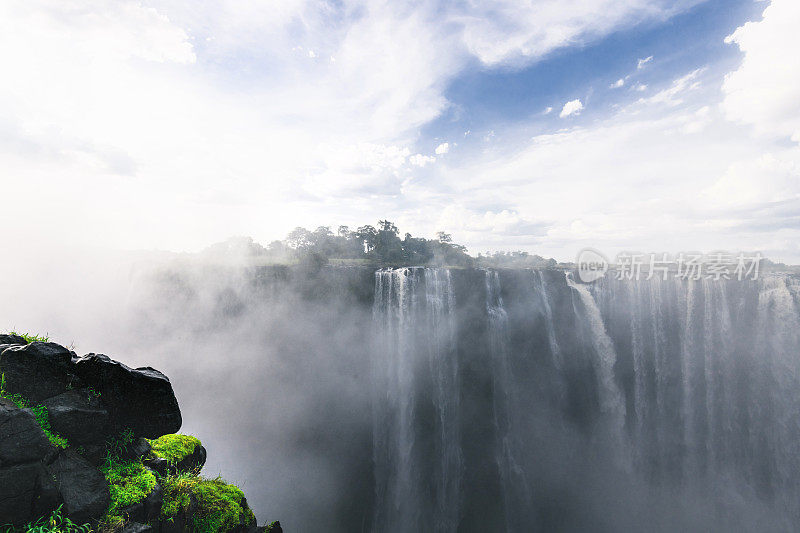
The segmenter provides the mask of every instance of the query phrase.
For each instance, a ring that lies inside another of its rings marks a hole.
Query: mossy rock
[[[256,520],[241,489],[218,478],[207,479],[182,473],[168,476],[162,480],[163,488],[163,503],[161,511],[161,521],[169,521],[188,522],[193,531],[197,533],[227,532],[254,525]]]
[[[170,434],[149,441],[151,450],[144,464],[157,471],[161,476],[183,472],[198,474],[205,463],[207,454],[199,439],[190,435]]]
[[[111,516],[118,515],[122,509],[144,501],[157,485],[157,480],[155,474],[143,465],[141,461],[114,462],[106,465],[101,469],[109,483],[109,489],[111,497],[111,504],[107,513]]]

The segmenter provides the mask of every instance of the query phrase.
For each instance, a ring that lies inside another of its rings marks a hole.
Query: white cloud
[[[749,129],[732,125],[725,116],[777,137],[798,134],[796,60],[793,3],[775,0],[763,21],[744,26],[730,38],[745,54],[741,67],[724,82],[724,117],[710,92],[721,80],[699,69],[629,106],[589,126],[532,136],[529,123],[516,130],[499,124],[481,125],[472,154],[469,139],[448,165],[432,165],[436,156],[416,153],[421,129],[448,108],[445,87],[475,58],[489,65],[514,65],[537,60],[557,48],[582,43],[646,20],[664,19],[696,1],[589,0],[568,6],[551,0],[409,5],[369,0],[331,5],[303,0],[239,2],[149,1],[146,8],[135,2],[8,0],[0,3],[0,70],[12,83],[0,84],[0,162],[4,195],[9,198],[37,197],[37,217],[29,217],[29,203],[9,201],[0,213],[0,228],[13,227],[21,240],[34,234],[62,241],[130,247],[193,249],[235,234],[251,234],[261,242],[281,237],[295,225],[358,224],[392,213],[403,229],[429,235],[431,219],[454,226],[475,249],[532,247],[568,259],[578,243],[634,248],[644,243],[664,250],[748,245],[766,250],[776,242],[800,241],[799,232],[784,224],[769,203],[795,206],[797,153],[748,136]],[[776,225],[773,242],[746,226],[756,221]],[[585,104],[579,98],[563,105],[561,117],[580,114]],[[702,200],[687,202],[687,191],[707,191]],[[337,61],[308,61],[309,52]],[[754,181],[769,180],[762,191]]]
[[[428,164],[436,161],[436,156],[428,156],[421,154],[416,154],[411,156],[410,156],[408,160],[410,164],[420,167],[424,167]]]
[[[609,88],[620,88],[624,86],[625,84],[625,80],[624,78],[620,78],[615,82],[610,85],[609,84]]]
[[[575,99],[565,103],[559,115],[562,119],[563,118],[574,115],[579,115],[584,108],[584,106],[580,99]]]
[[[642,69],[655,58],[652,55],[645,58],[641,59],[638,60],[637,65],[637,69]]]
[[[711,186],[703,191],[704,196],[713,206],[737,208],[757,208],[764,205],[790,204],[796,208],[800,205],[800,151],[795,149],[785,150],[770,152],[753,158],[737,161],[731,164],[720,178]]]
[[[638,92],[642,92],[646,91],[648,87],[646,84],[642,84],[640,83],[633,87],[634,90]]]
[[[499,148],[488,153],[481,160],[441,170],[441,188],[470,211],[459,234],[457,217],[451,217],[449,230],[465,239],[476,250],[516,247],[569,260],[582,246],[594,246],[613,254],[628,248],[677,252],[689,249],[758,249],[776,257],[788,258],[789,249],[774,249],[778,230],[782,239],[800,238],[800,233],[781,211],[793,205],[795,214],[800,207],[797,155],[776,152],[773,159],[763,159],[764,146],[756,144],[707,107],[669,108],[641,108],[635,103],[595,126],[536,136],[512,155]],[[482,205],[502,205],[522,219],[541,222],[543,238],[532,236],[515,238],[495,230],[480,230],[474,218],[483,214]],[[449,204],[444,201],[429,206],[433,214]],[[760,180],[770,180],[763,188]]]
[[[542,114],[546,115],[550,114],[553,110],[553,108],[549,106],[547,107],[546,107],[542,113]]]
[[[458,8],[452,15],[453,19],[462,25],[462,38],[468,50],[486,64],[495,64],[505,61],[541,57],[562,46],[584,42],[605,34],[616,28],[630,26],[644,20],[662,20],[701,2],[702,0],[675,1],[671,0],[588,0],[566,3],[553,0],[538,0],[527,2],[512,0],[495,0],[493,1],[458,3]]]
[[[446,154],[449,152],[450,148],[450,144],[447,142],[438,145],[435,149],[435,154],[437,155],[441,155]]]
[[[652,104],[663,104],[671,106],[678,106],[684,102],[684,98],[688,92],[701,88],[700,76],[707,70],[704,68],[696,69],[681,77],[673,81],[669,87],[658,92],[652,96],[641,100],[641,102]]]
[[[774,0],[764,11],[762,20],[745,24],[727,38],[726,42],[735,43],[745,55],[739,69],[726,76],[723,86],[724,97],[723,108],[730,119],[753,125],[758,133],[766,136],[792,138],[800,144],[800,55],[796,51],[800,45],[800,36],[797,31],[800,26],[800,2],[793,0]]]

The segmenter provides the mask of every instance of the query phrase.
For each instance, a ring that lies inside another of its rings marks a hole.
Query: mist
[[[255,265],[245,257],[183,254],[66,251],[9,255],[2,263],[3,296],[0,300],[0,325],[34,331],[83,353],[103,352],[132,366],[154,366],[170,377],[183,412],[183,432],[199,436],[210,453],[204,475],[220,474],[243,488],[260,521],[278,518],[289,531],[676,531],[789,531],[798,514],[795,409],[798,281],[778,274],[756,282],[660,284],[603,280],[593,285],[575,285],[564,270],[403,268],[377,271],[365,266]]]

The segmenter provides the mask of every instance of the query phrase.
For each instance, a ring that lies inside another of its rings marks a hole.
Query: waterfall
[[[647,511],[647,494],[674,507],[682,526],[667,520],[651,527],[657,531],[705,528],[792,531],[800,516],[800,279],[774,274],[758,280],[616,279],[612,274],[589,285],[544,271],[453,271],[429,268],[406,268],[376,272],[373,312],[377,343],[373,363],[373,460],[375,484],[373,531],[470,531],[480,519],[482,529],[494,531],[545,531],[559,528],[560,502],[574,492],[581,503],[595,498],[590,489],[564,482],[554,471],[587,472],[614,480],[598,489],[615,492],[618,484],[627,484],[626,501],[638,498]],[[601,508],[609,502],[600,498],[594,503]]]
[[[415,433],[413,428],[414,404],[416,389],[414,379],[414,355],[411,343],[414,333],[415,290],[419,282],[418,272],[412,268],[399,271],[380,271],[375,274],[376,294],[373,310],[380,356],[373,361],[374,406],[373,411],[373,457],[376,474],[376,500],[384,504],[375,508],[375,522],[387,531],[402,531],[401,525],[405,522],[416,525],[422,518],[419,466],[414,456]]]
[[[495,460],[498,466],[503,499],[506,531],[511,531],[516,516],[521,513],[520,507],[530,500],[530,492],[523,470],[515,457],[522,446],[520,435],[514,415],[516,401],[512,396],[513,379],[509,361],[510,353],[508,325],[508,316],[504,306],[499,276],[496,271],[486,270],[485,275],[486,307],[489,324],[489,346],[492,365],[493,381],[494,425],[496,437]]]
[[[552,310],[549,297],[547,291],[547,285],[545,281],[543,272],[539,271],[533,271],[535,278],[535,287],[541,297],[544,313],[549,346],[553,359],[553,366],[558,370],[561,366],[561,355],[556,336]]]
[[[596,355],[595,366],[598,378],[600,395],[600,407],[608,422],[608,428],[610,435],[622,445],[622,432],[625,421],[625,406],[615,376],[615,365],[617,358],[614,345],[606,330],[603,318],[593,297],[586,286],[573,281],[570,273],[566,273],[566,283],[577,294],[582,305],[582,310],[575,308],[575,313],[583,317],[588,328],[592,347]]]
[[[373,450],[377,502],[374,519],[377,530],[391,532],[418,531],[422,529],[437,531],[453,531],[457,526],[461,480],[461,458],[458,410],[459,405],[458,366],[455,355],[454,298],[450,272],[443,269],[404,268],[376,271],[373,318],[376,329],[376,356],[373,362]],[[420,435],[420,427],[435,427],[435,436]],[[433,404],[434,419],[430,420],[424,407]]]
[[[437,495],[434,522],[436,531],[453,531],[456,527],[458,519],[458,509],[461,478],[461,452],[459,439],[458,414],[459,403],[458,386],[458,366],[455,354],[455,336],[454,313],[455,302],[450,271],[443,269],[425,269],[425,277],[427,318],[432,338],[428,343],[431,372],[434,377],[434,403],[438,417],[438,458]]]

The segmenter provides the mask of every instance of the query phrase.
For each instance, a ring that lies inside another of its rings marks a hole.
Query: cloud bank
[[[643,91],[616,91],[622,101],[581,114],[589,98],[562,97],[561,119],[534,110],[532,121],[475,133],[458,146],[430,137],[426,129],[451,108],[446,89],[456,77],[478,69],[525,68],[559,49],[587,45],[605,36],[645,22],[657,24],[694,7],[699,1],[591,1],[572,4],[542,0],[523,5],[499,0],[477,4],[428,3],[408,5],[377,1],[315,2],[295,0],[276,2],[99,2],[5,1],[0,8],[0,67],[13,82],[0,86],[0,160],[4,192],[14,200],[0,214],[0,227],[10,229],[4,237],[21,243],[57,241],[69,245],[195,250],[234,234],[249,234],[265,242],[282,236],[295,225],[356,224],[389,217],[414,234],[450,231],[473,250],[502,247],[521,248],[569,259],[584,240],[596,235],[596,246],[654,247],[666,220],[674,221],[667,244],[683,248],[719,247],[743,234],[746,244],[796,257],[797,224],[785,211],[798,198],[794,178],[799,127],[797,58],[784,52],[794,46],[798,9],[791,0],[773,0],[760,19],[731,29],[730,45],[742,49],[742,65],[723,79],[703,65],[675,74],[671,83],[636,81]],[[660,65],[642,54],[637,70],[650,73]],[[442,214],[446,206],[463,211],[464,222]],[[474,222],[512,217],[519,222],[498,225]],[[597,88],[622,87],[616,75]],[[767,179],[764,189],[735,185]],[[28,198],[36,198],[36,215],[31,216]]]

